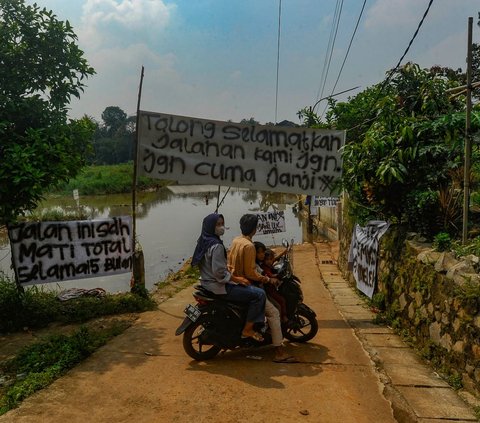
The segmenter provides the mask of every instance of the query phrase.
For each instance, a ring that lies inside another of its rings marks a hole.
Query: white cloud
[[[170,22],[172,13],[176,7],[175,5],[167,5],[161,0],[86,0],[82,10],[81,24],[79,35],[80,40],[93,48],[98,48],[103,44],[107,42],[110,44],[115,43],[115,39],[125,39],[130,37],[134,40],[144,38],[149,34],[156,33],[163,30]]]
[[[99,117],[106,106],[118,106],[130,115],[135,112],[141,70],[141,66],[145,65],[145,78],[143,95],[145,99],[160,97],[174,89],[187,90],[183,85],[179,76],[175,69],[176,58],[172,53],[162,56],[157,54],[144,44],[134,44],[124,48],[117,47],[106,49],[100,49],[89,56],[89,60],[97,73],[88,80],[85,92],[82,96],[80,105],[78,101],[72,101],[72,115],[76,117],[85,113],[90,116]],[[77,112],[77,106],[79,110],[81,105],[81,112]]]

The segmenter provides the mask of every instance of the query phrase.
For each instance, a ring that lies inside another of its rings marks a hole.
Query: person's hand
[[[270,278],[270,283],[275,286],[278,286],[280,282],[281,281],[277,278],[273,277],[274,278]]]
[[[237,276],[232,275],[231,278],[232,281],[239,284],[243,285],[248,286],[251,284],[249,280],[243,277]]]

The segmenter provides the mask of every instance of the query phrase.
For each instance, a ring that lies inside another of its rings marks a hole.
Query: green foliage
[[[77,38],[69,22],[59,21],[51,11],[40,9],[37,5],[27,6],[23,0],[5,0],[0,4],[0,55],[2,62],[0,70],[0,155],[2,162],[0,169],[0,224],[9,223],[15,220],[18,214],[33,209],[48,188],[75,175],[82,166],[90,145],[90,139],[94,130],[94,123],[88,117],[67,121],[68,105],[72,96],[79,98],[86,78],[94,73],[76,44]]]
[[[472,254],[480,257],[480,237],[475,237],[474,239],[468,240],[466,244],[462,244],[461,242],[457,241],[452,242],[452,249],[457,257],[461,257],[466,256]]]
[[[41,342],[33,344],[22,349],[16,357],[3,364],[3,372],[13,378],[22,373],[25,378],[18,378],[12,386],[7,389],[3,397],[0,397],[0,415],[17,406],[26,398],[35,392],[47,386],[60,376],[90,355],[97,349],[106,343],[109,339],[122,333],[128,326],[124,323],[117,323],[107,330],[95,331],[82,327],[71,335],[58,335],[52,336]]]
[[[476,301],[480,300],[480,284],[476,281],[466,278],[465,282],[461,286],[457,286],[455,292],[456,296],[461,299],[469,301],[469,300]]]
[[[451,236],[447,233],[445,232],[441,232],[434,236],[433,248],[437,251],[441,252],[448,251],[451,249],[452,241]]]
[[[80,195],[88,195],[109,194],[130,192],[132,188],[133,168],[133,163],[122,164],[106,166],[87,166],[74,178],[60,186],[55,192],[66,195],[71,195],[73,189],[78,189]],[[161,181],[141,176],[143,177],[138,178],[137,189],[142,190],[167,185],[168,181]]]
[[[445,72],[423,70],[417,65],[409,63],[394,72],[389,80],[367,89],[344,103],[330,102],[331,109],[326,118],[330,127],[347,130],[347,140],[343,150],[343,161],[344,165],[342,183],[351,201],[351,213],[361,221],[368,215],[400,223],[407,223],[410,229],[431,237],[440,230],[456,231],[457,215],[453,212],[456,207],[456,197],[452,198],[450,187],[456,183],[452,175],[461,168],[465,114],[463,104],[459,98],[450,98],[445,90],[460,84],[460,77],[449,79]],[[304,115],[308,120],[314,121],[316,117]],[[475,123],[472,130],[477,131],[480,126]],[[474,112],[474,121],[478,112]]]
[[[44,327],[54,321],[66,323],[84,322],[95,317],[130,312],[140,312],[155,308],[155,303],[150,296],[146,297],[129,293],[111,295],[109,294],[102,298],[90,297],[81,297],[63,302],[59,301],[56,297],[57,293],[40,289],[36,286],[29,287],[20,292],[12,281],[5,277],[0,275],[0,333],[12,332],[21,330],[25,327],[34,328]]]
[[[439,208],[438,204],[439,200],[439,193],[428,188],[427,190],[413,190],[406,195],[405,213],[407,217],[409,224],[411,230],[424,234],[433,234],[438,228],[439,212]]]

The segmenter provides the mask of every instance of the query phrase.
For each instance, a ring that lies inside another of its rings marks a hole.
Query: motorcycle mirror
[[[282,241],[282,245],[286,248],[288,248],[289,244],[287,240],[288,239],[283,238]]]

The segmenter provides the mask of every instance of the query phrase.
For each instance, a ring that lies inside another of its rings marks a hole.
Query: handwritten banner
[[[353,231],[348,260],[348,269],[352,271],[357,284],[358,289],[370,298],[372,298],[375,289],[376,281],[379,240],[389,227],[389,222],[376,221],[369,221],[365,227],[356,224]]]
[[[275,212],[259,213],[255,214],[259,217],[256,235],[265,234],[271,234],[275,233],[286,232],[285,217],[284,211],[273,211]]]
[[[342,160],[339,150],[344,145],[345,132],[333,130],[237,124],[230,122],[217,121],[150,112],[140,111],[138,133],[139,137],[137,161],[139,173],[152,178],[175,180],[182,183],[225,185],[277,192],[306,194],[330,196],[337,191],[337,184],[342,172]]]
[[[52,222],[35,222],[23,223],[9,228],[9,235],[16,274],[20,283],[26,285],[102,276],[130,272],[132,267],[131,218],[127,216],[95,220]]]

